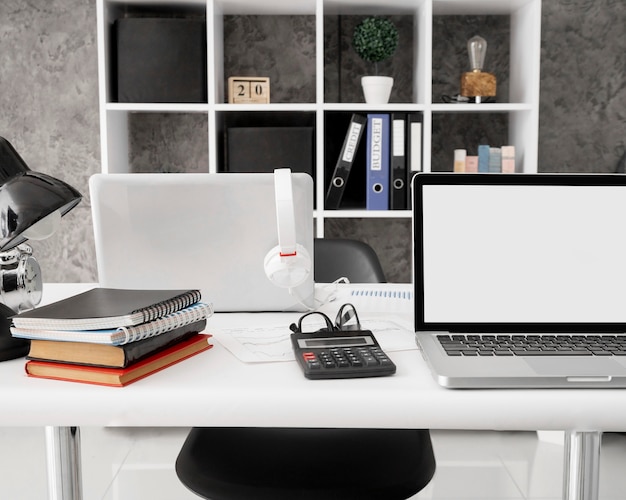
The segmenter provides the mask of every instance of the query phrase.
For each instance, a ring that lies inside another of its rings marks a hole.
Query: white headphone
[[[294,288],[304,283],[311,273],[311,258],[307,250],[296,241],[295,214],[291,176],[291,170],[288,168],[274,169],[274,178],[278,239],[279,244],[268,252],[264,260],[265,273],[271,282],[277,286],[284,288]]]

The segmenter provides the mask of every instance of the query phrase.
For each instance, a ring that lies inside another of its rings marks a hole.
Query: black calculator
[[[396,371],[396,366],[381,348],[371,331],[366,330],[342,331],[307,333],[291,333],[291,338],[296,357],[306,377],[310,379],[329,379],[371,377],[393,375]]]

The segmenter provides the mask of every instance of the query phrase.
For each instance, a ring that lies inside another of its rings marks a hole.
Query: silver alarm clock
[[[32,248],[26,244],[21,244],[13,249],[0,253],[0,301],[17,313],[31,309],[40,303],[42,296],[42,279],[41,270],[38,262],[32,255]]]

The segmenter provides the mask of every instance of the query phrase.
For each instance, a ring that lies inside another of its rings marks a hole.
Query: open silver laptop
[[[191,173],[136,174],[96,174],[89,179],[99,280],[101,286],[125,288],[200,288],[204,302],[212,302],[216,311],[303,311],[314,304],[313,269],[305,282],[291,290],[274,285],[265,274],[264,261],[266,254],[278,244],[274,175],[270,173],[195,174]],[[291,177],[297,242],[313,256],[313,180],[307,174],[293,173]]]
[[[415,319],[416,339],[435,378],[443,386],[453,388],[513,388],[626,387],[626,206],[626,176],[606,174],[447,174],[426,173],[416,175],[413,182],[413,212]]]

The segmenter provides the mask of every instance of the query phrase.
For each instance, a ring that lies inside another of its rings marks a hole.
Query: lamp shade
[[[31,171],[10,143],[0,136],[0,252],[13,248],[29,238],[22,233],[53,214],[64,215],[80,202],[82,196],[76,189],[62,181],[48,175]]]

